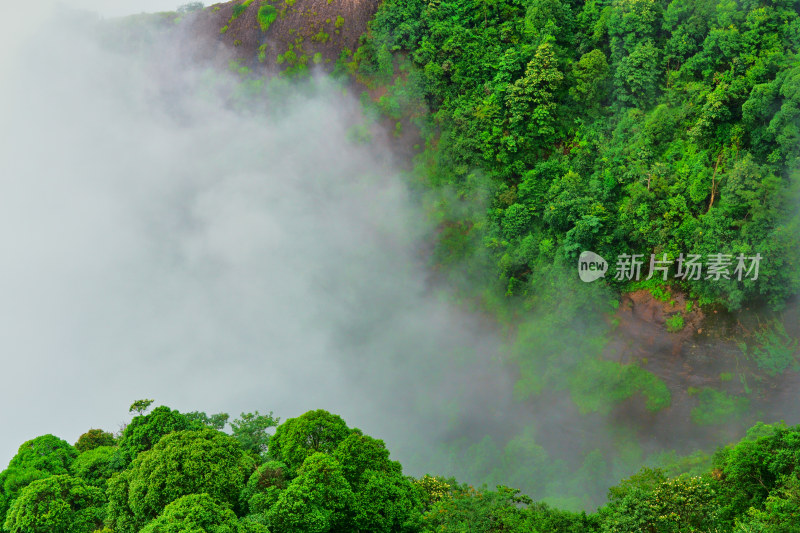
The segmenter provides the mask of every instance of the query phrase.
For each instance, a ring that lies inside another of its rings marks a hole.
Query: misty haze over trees
[[[0,529],[11,532],[170,532],[503,531],[792,532],[800,523],[798,387],[800,383],[800,0],[495,0],[451,1],[237,0],[208,6],[193,1],[172,11],[108,19],[66,8],[10,11],[20,21],[3,53],[8,74],[0,78],[0,189],[3,242],[3,418]],[[578,277],[579,256],[588,250],[608,264],[604,277],[589,283]],[[119,407],[144,393],[181,410],[137,400],[118,433]],[[641,275],[619,273],[625,259],[641,257]],[[210,415],[197,409],[239,411],[255,406],[274,411]],[[701,265],[697,276],[684,274],[691,256]],[[759,266],[737,275],[737,258]]]

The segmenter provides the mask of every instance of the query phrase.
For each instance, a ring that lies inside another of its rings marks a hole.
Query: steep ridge
[[[279,1],[257,0],[237,0],[230,2],[216,4],[188,14],[181,24],[184,48],[192,60],[226,62],[232,60],[256,70],[321,65],[331,68],[342,53],[352,53],[358,46],[359,39],[366,31],[368,22],[378,8],[378,0],[287,0]]]

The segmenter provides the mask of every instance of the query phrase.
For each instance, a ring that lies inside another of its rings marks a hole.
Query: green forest
[[[50,433],[23,443],[0,478],[0,513],[4,517],[3,530],[13,533],[34,532],[172,533],[475,532],[761,532],[790,533],[800,526],[800,426],[756,424],[739,443],[718,449],[709,468],[694,474],[671,475],[664,469],[644,468],[608,490],[608,502],[593,513],[564,511],[536,501],[510,487],[476,487],[435,475],[407,476],[398,462],[392,460],[384,442],[348,425],[341,417],[321,409],[282,421],[272,414],[244,413],[232,421],[227,413],[179,412],[162,405],[149,411],[152,400],[140,400],[131,405],[132,419],[117,435],[91,428],[72,445]]]
[[[612,424],[597,441],[612,440],[611,449],[582,439],[581,461],[564,468],[550,427],[540,422],[505,440],[489,435],[480,444],[454,448],[452,453],[474,478],[508,483],[569,508],[594,507],[605,480],[620,479],[634,464],[673,464],[670,447],[681,441],[699,441],[709,454],[716,443],[733,441],[768,411],[772,391],[798,368],[797,315],[785,312],[795,306],[800,282],[800,7],[797,1],[700,0],[469,1],[382,1],[357,50],[344,51],[333,74],[365,86],[361,99],[373,122],[394,126],[394,136],[415,142],[408,180],[419,193],[434,232],[430,266],[466,307],[491,316],[505,336],[505,357],[515,376],[514,398],[536,412],[549,413],[554,397],[566,397],[583,418],[575,425],[597,431],[590,423],[635,402],[641,420],[652,420],[688,404],[686,421],[670,424],[661,454],[637,445],[648,438],[647,430]],[[715,362],[703,386],[681,382],[651,358],[617,361],[615,339],[631,333],[618,327],[625,295],[644,290],[668,309],[661,327],[677,337],[715,328],[708,319],[690,326],[694,313],[723,317],[740,327],[719,327],[715,333],[737,345],[726,349],[721,340],[709,351]],[[764,257],[758,279],[679,279],[676,259],[686,254]],[[624,254],[644,254],[642,280],[605,278],[602,283],[580,283],[574,271],[578,256],[589,249],[610,261]],[[650,254],[671,264],[667,272],[645,280]],[[537,465],[521,472],[517,464]]]
[[[26,441],[0,476],[0,527],[9,533],[67,533],[584,532],[800,533],[800,426],[793,426],[800,364],[798,307],[800,264],[800,0],[384,0],[375,4],[356,46],[336,48],[355,23],[344,0],[237,0],[207,7],[195,2],[172,12],[102,22],[98,34],[111,51],[148,55],[165,34],[183,39],[196,20],[223,21],[210,33],[239,53],[222,72],[209,68],[201,79],[202,91],[231,90],[227,103],[235,112],[270,117],[302,95],[314,98],[323,90],[358,99],[360,112],[347,137],[353,145],[390,145],[426,229],[420,259],[439,297],[484,320],[501,341],[499,358],[513,381],[514,410],[492,427],[472,429],[469,437],[457,432],[439,447],[413,449],[414,464],[428,464],[426,476],[408,476],[384,444],[322,408],[284,421],[272,414],[183,412],[142,399],[131,406],[132,420],[117,433],[91,428],[73,444],[49,434]],[[578,259],[587,250],[606,258],[610,271],[600,282],[584,283],[578,277]],[[687,256],[728,261],[724,274],[681,275]],[[642,256],[641,278],[612,275],[618,257]],[[632,305],[648,306],[654,317],[645,331],[627,318]],[[761,258],[757,274],[736,278],[737,258]],[[329,17],[311,28],[288,28],[289,21],[318,16]],[[644,338],[658,340],[637,352],[628,348]],[[256,37],[240,28],[252,18]],[[665,267],[654,275],[651,257]]]
[[[424,148],[417,159],[417,176],[428,187],[452,190],[451,202],[434,205],[442,221],[441,262],[464,265],[472,292],[492,288],[517,307],[536,306],[541,297],[541,277],[555,265],[574,263],[581,251],[592,250],[609,259],[625,254],[652,254],[672,262],[682,254],[761,254],[765,260],[758,280],[679,280],[678,288],[704,305],[716,304],[734,310],[760,301],[779,309],[800,287],[797,204],[800,161],[800,66],[797,55],[800,30],[799,3],[792,1],[669,1],[648,0],[416,2],[382,2],[363,45],[354,54],[356,73],[368,86],[388,85],[376,107],[399,121],[421,106],[430,111],[416,118]],[[483,201],[486,208],[467,217],[453,202],[471,199]],[[616,291],[630,290],[629,280],[607,279]]]

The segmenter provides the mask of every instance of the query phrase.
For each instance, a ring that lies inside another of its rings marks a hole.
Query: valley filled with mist
[[[208,6],[196,2],[140,14],[135,4],[4,6],[3,17],[16,22],[0,46],[0,176],[3,316],[0,464],[0,530],[12,532],[127,532],[530,531],[785,532],[800,524],[800,345],[800,1],[558,0],[469,1],[237,0]]]

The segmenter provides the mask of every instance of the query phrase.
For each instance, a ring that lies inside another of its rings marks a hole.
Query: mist
[[[486,427],[510,410],[512,383],[498,357],[498,339],[487,325],[453,306],[430,285],[420,248],[429,229],[397,170],[391,151],[378,139],[366,146],[348,140],[349,129],[361,120],[357,99],[317,77],[287,101],[263,113],[231,107],[228,74],[181,66],[181,58],[164,53],[155,58],[109,52],[94,39],[91,25],[65,25],[64,11],[53,11],[19,34],[15,57],[0,86],[3,122],[0,147],[0,197],[2,362],[0,463],[6,464],[23,441],[48,432],[72,442],[92,426],[115,431],[128,420],[127,408],[134,399],[150,398],[179,410],[217,412],[272,411],[283,419],[320,407],[341,415],[349,424],[381,439],[413,474],[437,469],[416,454],[458,427]]]
[[[0,38],[3,73],[0,79],[0,322],[0,403],[0,464],[6,465],[23,441],[50,432],[72,443],[90,427],[116,431],[129,420],[128,405],[144,397],[179,410],[231,413],[272,411],[284,420],[312,409],[327,409],[386,444],[407,474],[455,475],[461,482],[509,485],[562,507],[590,509],[602,503],[608,488],[643,465],[674,464],[678,456],[736,441],[755,420],[797,422],[795,371],[777,380],[734,422],[702,426],[691,419],[698,400],[687,391],[712,386],[740,396],[743,384],[723,376],[742,354],[737,332],[728,335],[724,321],[759,322],[760,310],[703,321],[697,308],[680,336],[663,327],[667,307],[688,309],[683,299],[666,307],[644,290],[621,295],[598,283],[590,287],[576,279],[573,264],[545,265],[529,283],[536,295],[501,325],[457,302],[497,273],[482,242],[469,247],[465,268],[431,269],[436,227],[404,172],[410,162],[366,116],[353,87],[339,86],[320,72],[296,86],[276,78],[267,82],[269,98],[246,99],[235,70],[225,69],[225,48],[209,38],[216,69],[187,60],[186,24],[161,37],[155,30],[131,48],[109,17],[176,6],[125,2],[98,5],[86,0],[74,10],[43,3],[0,7],[4,19],[18,22]],[[488,204],[466,201],[445,187],[426,192],[474,215],[469,220],[484,218]],[[643,371],[627,393],[620,376],[634,365]],[[797,337],[797,299],[785,312],[789,333]],[[476,198],[489,187],[474,171]],[[660,411],[647,405],[660,392]],[[371,141],[363,140],[364,125],[371,129]]]

